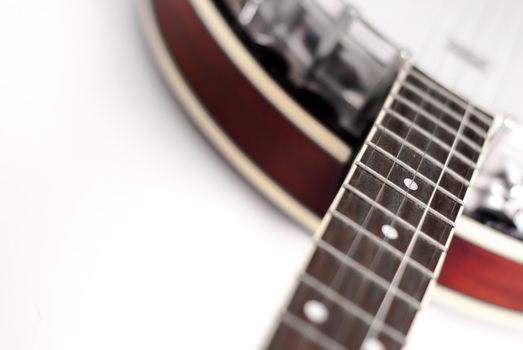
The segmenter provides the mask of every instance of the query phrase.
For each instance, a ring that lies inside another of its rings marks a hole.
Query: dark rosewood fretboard
[[[417,69],[407,64],[399,75],[390,95],[352,167],[342,187],[325,218],[317,235],[315,248],[307,267],[299,278],[296,289],[281,317],[268,346],[272,350],[312,349],[369,350],[390,350],[402,348],[409,330],[428,288],[436,278],[453,233],[456,219],[461,212],[466,191],[474,174],[493,119],[436,83]]]

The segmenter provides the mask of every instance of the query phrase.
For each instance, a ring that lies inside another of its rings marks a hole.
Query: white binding
[[[190,0],[190,2],[215,40],[235,65],[242,73],[259,91],[272,104],[291,122],[308,137],[341,163],[348,162],[352,152],[350,147],[307,112],[274,81],[257,62],[236,36],[212,2],[207,0]]]
[[[181,103],[197,126],[219,152],[225,156],[236,169],[258,189],[280,208],[294,218],[301,224],[311,231],[316,229],[319,225],[320,221],[316,215],[302,205],[279,186],[254,164],[227,136],[213,120],[186,83],[166,48],[155,20],[151,0],[140,0],[144,28],[155,57],[171,88],[175,92]]]
[[[469,242],[495,254],[511,260],[520,264],[523,264],[523,243],[515,239],[500,233],[495,230],[472,219],[462,215],[461,218],[457,221],[456,232],[458,236]]]

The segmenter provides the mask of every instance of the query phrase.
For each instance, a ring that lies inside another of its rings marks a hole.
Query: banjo
[[[492,313],[517,317],[523,310],[523,280],[521,196],[521,163],[514,148],[520,129],[516,120],[484,103],[472,102],[480,95],[481,76],[490,69],[487,61],[456,37],[444,44],[455,60],[446,65],[453,76],[436,78],[437,69],[414,59],[361,16],[358,10],[344,1],[206,0],[196,1],[152,0],[143,2],[147,34],[164,75],[191,118],[213,145],[252,185],[287,214],[315,234],[311,253],[265,345],[268,349],[400,349],[405,345],[409,330],[428,293],[438,284],[440,295],[448,295]]]

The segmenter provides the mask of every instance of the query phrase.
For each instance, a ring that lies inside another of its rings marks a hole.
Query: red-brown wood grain
[[[461,293],[495,305],[514,310],[523,311],[523,269],[522,265],[481,248],[455,235],[450,248],[438,282],[443,285]]]
[[[210,114],[232,141],[262,170],[290,194],[321,218],[332,200],[344,175],[345,165],[338,162],[294,126],[268,101],[257,90],[232,63],[214,40],[188,1],[174,0],[152,0],[155,12],[166,46],[190,87]],[[523,266],[487,251],[456,236],[450,248],[439,280],[441,284],[466,295],[509,309],[523,311]]]
[[[188,1],[178,1],[160,0],[154,2],[156,14],[162,34],[170,52],[187,81],[202,103],[229,137],[238,145],[240,149],[283,188],[314,212],[323,215],[337,191],[338,184],[343,173],[343,166],[314,143],[294,126],[260,94],[232,63],[209,34]]]

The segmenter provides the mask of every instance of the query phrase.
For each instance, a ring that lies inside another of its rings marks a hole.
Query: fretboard
[[[454,231],[456,219],[461,213],[466,192],[472,180],[492,123],[493,118],[435,82],[417,69],[407,64],[399,75],[386,102],[315,237],[315,244],[310,261],[298,279],[297,284],[268,344],[270,350],[314,349],[365,350],[389,350],[400,349],[404,346],[407,334],[428,291],[435,281]]]

